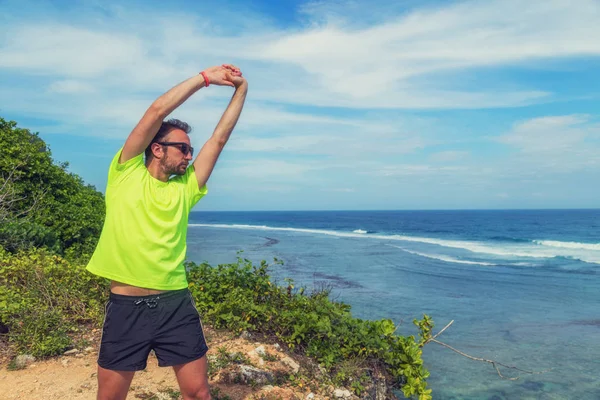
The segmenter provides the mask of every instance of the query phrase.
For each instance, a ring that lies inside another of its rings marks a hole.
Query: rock
[[[266,391],[268,392],[273,390],[274,388],[274,386],[270,385],[266,385],[261,388],[262,391]]]
[[[307,394],[306,399],[307,400],[313,400],[315,396],[314,393],[310,392],[312,393]]]
[[[269,371],[262,370],[251,366],[245,365],[239,365],[238,369],[231,372],[227,374],[227,380],[230,383],[235,383],[254,384],[263,385],[272,383],[274,380],[273,374]]]
[[[86,353],[93,352],[95,350],[94,347],[93,347],[89,346],[91,347],[86,347],[84,350],[84,352],[88,352]]]
[[[254,352],[260,356],[264,356],[266,355],[266,351],[264,346],[262,345],[254,349]]]
[[[27,354],[23,354],[25,355],[19,355],[16,357],[14,362],[15,364],[16,369],[20,369],[24,368],[28,365],[33,364],[31,363],[35,362],[35,357],[31,355]]]
[[[352,396],[352,393],[349,391],[345,389],[339,389],[339,388],[334,390],[333,395],[335,398],[348,399]]]
[[[76,355],[75,353],[75,357],[79,357],[80,358],[85,356],[81,353],[77,353]]]
[[[67,367],[69,364],[69,360],[67,359],[63,359],[62,358],[61,363],[64,367]]]
[[[281,346],[277,343],[276,342],[273,346],[276,350],[281,351]]]
[[[88,383],[85,383],[80,386],[83,389],[90,389],[91,387],[92,386]]]
[[[251,367],[252,366],[240,365],[240,371],[241,375],[245,378],[244,380],[248,383],[255,382],[258,384],[272,383],[274,379],[273,374],[269,371],[261,370],[257,368]]]
[[[259,357],[258,362],[259,366],[264,366],[265,364],[265,363],[264,359],[260,358]]]
[[[286,357],[281,360],[282,363],[290,368],[294,374],[298,373],[298,372],[300,368],[299,364],[289,357]]]
[[[386,400],[388,397],[388,389],[386,383],[385,377],[381,375],[378,375],[374,383],[375,387],[375,400]]]
[[[63,353],[63,355],[68,355],[66,356],[73,355],[74,355],[80,352],[79,351],[78,349],[72,349],[70,350],[69,350]]]
[[[251,334],[247,331],[243,331],[240,335],[241,338],[244,339],[249,340],[251,338]]]

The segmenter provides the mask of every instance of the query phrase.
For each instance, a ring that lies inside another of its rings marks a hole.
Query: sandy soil
[[[95,343],[91,345],[87,352],[83,351],[73,355],[65,355],[48,360],[37,361],[21,370],[11,371],[7,370],[7,365],[0,365],[0,399],[5,400],[22,399],[75,400],[96,399],[97,382],[96,373],[96,364],[98,344],[96,335],[92,335]],[[131,386],[128,399],[149,399],[158,400],[175,398],[166,394],[169,390],[178,391],[178,385],[172,368],[159,368],[155,357],[151,355],[146,370],[136,373]],[[211,388],[219,387],[219,397],[226,395],[233,399],[305,399],[310,392],[296,387],[275,387],[269,386],[253,387],[243,384],[227,384],[227,379],[223,379],[223,373],[218,373],[210,380]],[[235,337],[221,337],[214,332],[207,330],[206,335],[210,347],[209,356],[215,356],[220,348],[225,348],[230,352],[240,352],[246,355],[257,368],[273,371],[290,371],[289,367],[280,361],[265,361],[255,353],[253,349],[262,344]],[[276,355],[280,360],[288,356],[270,345],[263,345],[268,353]],[[327,398],[316,394],[314,400]]]

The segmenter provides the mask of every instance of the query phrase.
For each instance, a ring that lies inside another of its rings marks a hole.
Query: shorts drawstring
[[[135,301],[134,302],[135,305],[139,305],[143,303],[145,303],[148,307],[152,309],[157,307],[157,300],[159,300],[161,298],[157,296],[158,297],[150,298],[145,298],[139,299]]]

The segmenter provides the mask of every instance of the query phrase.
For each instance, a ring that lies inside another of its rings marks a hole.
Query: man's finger
[[[221,66],[232,71],[241,76],[241,70],[236,66],[229,64],[224,64]]]

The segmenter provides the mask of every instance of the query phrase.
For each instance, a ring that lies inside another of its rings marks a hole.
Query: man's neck
[[[169,179],[170,175],[167,175],[158,163],[153,160],[149,163],[146,164],[146,167],[150,175],[156,179],[163,182],[167,182]]]

